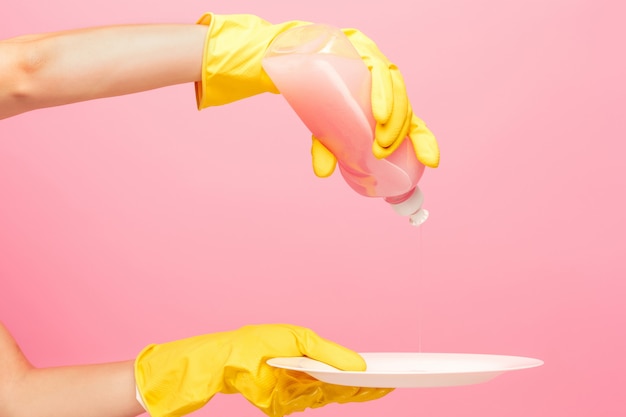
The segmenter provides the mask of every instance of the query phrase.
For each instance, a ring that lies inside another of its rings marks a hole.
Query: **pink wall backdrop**
[[[257,1],[197,2],[38,0],[0,3],[0,37],[112,23],[194,22],[203,11],[258,14],[274,22],[299,19],[360,28],[403,70],[414,109],[438,135],[442,152],[441,168],[427,171],[421,183],[432,218],[420,230],[413,229],[382,202],[354,194],[337,174],[326,180],[315,178],[310,167],[308,132],[280,96],[266,95],[197,113],[191,85],[34,112],[0,122],[0,316],[36,365],[47,366],[132,358],[145,344],[238,327],[246,323],[287,322],[303,325],[359,351],[414,351],[513,354],[544,359],[544,367],[506,374],[486,384],[468,387],[396,391],[378,402],[327,407],[306,413],[322,416],[560,416],[577,417],[626,415],[623,392],[626,381],[626,318],[625,303],[626,191],[624,111],[626,107],[623,4],[609,1],[388,0],[384,2],[318,0],[313,2]],[[259,412],[238,396],[219,396],[196,415],[259,416]]]

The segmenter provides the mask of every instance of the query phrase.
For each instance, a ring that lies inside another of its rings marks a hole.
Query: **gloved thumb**
[[[311,150],[313,169],[316,176],[323,178],[329,177],[335,170],[337,162],[336,158],[329,149],[324,146],[314,135],[312,138],[312,145]]]
[[[298,334],[297,336],[300,350],[302,354],[310,358],[327,364],[341,370],[348,371],[366,371],[366,362],[358,353],[327,339],[321,337],[309,329],[297,329]]]

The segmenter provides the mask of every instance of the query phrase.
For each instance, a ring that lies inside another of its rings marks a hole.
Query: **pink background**
[[[203,12],[258,14],[272,21],[300,19],[361,28],[402,69],[415,110],[437,134],[442,152],[441,168],[427,171],[421,183],[432,218],[422,229],[413,229],[382,202],[353,194],[338,174],[325,181],[314,177],[310,168],[309,134],[280,96],[263,95],[227,106],[196,112],[192,85],[35,112],[0,122],[0,316],[35,364],[43,366],[130,359],[146,344],[232,328],[248,323],[287,322],[311,327],[323,335],[360,351],[414,351],[510,354],[541,358],[547,363],[540,368],[506,374],[487,384],[459,388],[398,390],[378,402],[322,408],[307,413],[328,416],[569,416],[618,416],[626,413],[623,397],[626,370],[625,253],[626,240],[624,155],[626,150],[623,7],[609,1],[389,0],[382,2],[319,0],[309,2],[257,1],[197,2],[39,0],[1,3],[0,37],[113,23],[192,22]],[[219,396],[197,415],[259,416],[259,412],[237,396]]]

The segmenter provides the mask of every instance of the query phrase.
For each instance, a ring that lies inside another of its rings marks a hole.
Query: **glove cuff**
[[[220,390],[222,382],[222,375],[215,371],[214,367],[221,371],[224,360],[217,349],[213,346],[209,351],[216,353],[208,356],[204,346],[210,344],[205,337],[197,336],[192,338],[184,339],[159,345],[155,344],[149,345],[140,352],[135,361],[135,379],[139,401],[152,417],[179,417],[190,413],[202,407]],[[208,366],[213,362],[219,365]],[[198,372],[204,373],[200,378]]]
[[[290,28],[303,24],[304,22],[293,21],[277,25],[273,25],[257,16],[244,14],[234,15],[218,15],[211,13],[206,13],[196,23],[209,26],[204,46],[203,57],[202,80],[195,85],[198,110],[211,106],[222,105],[265,92],[279,93],[269,77],[262,68],[261,61],[269,45],[278,34]]]
[[[146,406],[144,402],[138,387],[139,386],[135,385],[136,396],[135,396],[137,401],[140,405],[145,411],[148,411]]]

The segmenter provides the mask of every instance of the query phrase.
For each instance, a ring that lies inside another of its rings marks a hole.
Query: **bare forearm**
[[[135,398],[135,387],[133,365],[132,361],[92,365],[37,369],[31,369],[24,377],[21,382],[15,385],[12,398],[13,405],[9,417],[123,417],[133,417],[145,412]]]
[[[4,325],[0,321],[0,417],[132,417],[142,413],[143,409],[135,399],[134,360],[92,365],[45,368],[38,369],[32,366],[22,352],[18,345]]]
[[[200,80],[203,47],[206,35],[206,26],[190,24],[186,25],[138,25],[102,27],[20,37],[0,42],[0,104],[0,119],[30,110],[100,98],[128,94],[182,83]]]

